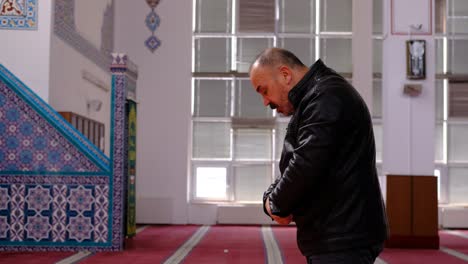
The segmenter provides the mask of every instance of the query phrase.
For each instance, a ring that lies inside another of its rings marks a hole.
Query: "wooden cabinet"
[[[428,248],[439,249],[438,222],[437,178],[433,176],[395,175],[387,175],[387,193],[386,206],[390,232],[390,236],[386,243],[386,247],[415,248]]]

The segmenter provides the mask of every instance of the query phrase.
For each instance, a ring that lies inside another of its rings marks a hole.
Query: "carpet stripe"
[[[374,264],[389,264],[387,262],[378,257],[375,261]]]
[[[144,225],[136,229],[136,234],[140,233],[141,232],[149,226],[150,225]]]
[[[468,255],[462,253],[455,250],[444,247],[440,247],[440,251],[444,252],[450,255],[466,261],[468,261]]]
[[[442,232],[453,235],[467,239],[468,239],[468,234],[463,233],[458,231],[450,230],[445,230]]]
[[[199,242],[205,235],[208,231],[210,227],[208,226],[202,226],[193,234],[191,238],[184,243],[177,251],[164,262],[164,264],[177,264],[183,261],[184,259],[190,252]]]
[[[267,262],[265,263],[272,264],[283,264],[283,258],[281,254],[281,252],[277,242],[273,234],[271,227],[267,226],[262,226],[261,230],[262,232],[262,236],[266,251]]]
[[[301,253],[298,248],[296,236],[296,226],[272,226],[271,228],[275,238],[281,251],[284,263],[305,263],[305,257]]]
[[[81,251],[77,253],[56,263],[57,264],[72,264],[77,263],[81,260],[93,254],[93,252],[87,251]]]
[[[87,257],[94,255],[94,253],[89,251],[81,251],[77,253],[56,263],[57,264],[73,264],[77,263]],[[142,231],[148,227],[148,225],[144,225],[136,229],[136,234],[140,233]]]

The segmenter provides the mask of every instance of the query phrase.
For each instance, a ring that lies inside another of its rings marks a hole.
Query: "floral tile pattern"
[[[79,151],[61,134],[50,124],[36,112],[13,91],[7,87],[5,83],[0,80],[0,133],[2,136],[0,139],[0,168],[5,168],[9,171],[50,171],[54,172],[59,171],[65,172],[78,171],[92,171],[96,172],[100,170],[92,161]]]
[[[6,184],[0,184],[0,192],[5,205],[0,208],[0,241],[11,241],[60,242],[72,241],[81,242],[108,242],[108,231],[107,227],[108,209],[108,185],[96,185],[56,184],[52,185]]]
[[[0,29],[25,29],[32,30],[37,29],[37,25],[38,21],[37,17],[38,9],[38,0],[0,0]]]

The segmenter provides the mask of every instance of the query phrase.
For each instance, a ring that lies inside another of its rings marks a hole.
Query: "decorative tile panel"
[[[24,200],[25,194],[25,189],[24,185],[18,184],[13,184],[10,191],[11,195],[11,211],[9,212],[10,220],[9,224],[10,230],[10,241],[23,241],[24,233],[24,217],[25,219],[24,210],[25,204]]]
[[[0,29],[20,29],[33,30],[37,29],[37,25],[38,21],[37,17],[38,15],[38,0],[0,0]]]
[[[66,195],[67,197],[67,185],[53,185],[53,206],[54,210],[52,216],[52,222],[53,226],[52,233],[52,238],[53,242],[65,242],[66,238],[67,208],[67,204],[68,206]],[[101,241],[104,242],[106,241]]]
[[[35,214],[40,214],[44,211],[48,211],[50,209],[50,205],[52,201],[51,191],[50,188],[45,188],[40,185],[38,185],[32,188],[29,188],[26,197],[26,199],[27,209],[35,211]]]
[[[112,209],[113,214],[120,214],[121,217],[116,217],[113,219],[112,234],[113,239],[112,244],[116,247],[120,247],[123,243],[122,229],[123,225],[123,214],[124,210],[123,206],[125,197],[123,192],[124,184],[124,162],[125,140],[124,136],[125,128],[125,97],[127,81],[126,66],[127,56],[113,54],[113,61],[119,61],[119,64],[111,64],[111,70],[113,74],[112,97],[112,101],[113,109],[111,117],[111,129],[113,132],[111,138],[111,145],[113,161],[112,171],[114,180],[114,191]],[[122,57],[122,61],[118,59]]]
[[[123,248],[124,205],[125,145],[125,98],[130,72],[126,55],[117,55],[111,68],[113,75],[111,121],[111,148],[112,162],[80,133],[69,124],[56,112],[0,64],[0,153],[0,251],[44,251],[53,250],[76,251],[86,250],[93,251],[117,251]]]
[[[9,231],[10,227],[8,223],[8,217],[6,216],[0,216],[0,240],[2,239],[6,239],[8,236]]]
[[[0,64],[0,247],[0,251],[31,251],[54,250],[76,251],[81,250],[100,251],[121,250],[123,245],[122,228],[123,208],[118,204],[123,203],[121,176],[114,177],[110,160],[49,106]],[[122,154],[114,153],[114,157],[123,158]]]
[[[108,177],[94,177],[90,178],[83,176],[77,181],[65,176],[42,176],[44,181],[54,178],[65,179],[66,184],[2,184],[0,189],[6,197],[5,201],[11,201],[11,206],[0,210],[0,245],[6,241],[17,241],[22,242],[26,245],[35,243],[60,242],[64,245],[69,245],[73,242],[78,243],[85,241],[107,243],[109,236],[107,227],[103,228],[102,225],[107,225],[108,221],[107,205],[109,204]],[[12,182],[19,182],[29,176],[11,176]],[[100,183],[105,182],[107,184],[89,184],[95,180]],[[78,182],[88,182],[88,184],[75,184]]]
[[[36,214],[33,216],[27,217],[27,222],[25,227],[26,231],[26,239],[32,239],[37,242],[41,241],[42,240],[46,240],[49,236],[51,228],[51,226],[49,223],[49,218],[41,215],[40,214]]]
[[[95,203],[94,226],[94,242],[104,242],[107,240],[108,230],[108,218],[109,202],[107,198],[109,195],[109,187],[107,186],[97,185],[95,189]]]
[[[36,149],[38,152],[31,156],[31,152],[23,152],[22,158],[27,161],[32,157],[34,163],[34,157],[42,163],[46,162],[49,158],[44,151],[48,148],[49,143],[54,148],[51,152],[61,148],[64,159],[73,163],[78,161],[72,161],[68,160],[76,157],[66,155],[72,147],[77,152],[85,153],[92,152],[86,157],[90,160],[94,160],[95,165],[102,170],[109,170],[110,160],[95,146],[84,136],[64,119],[37,95],[27,87],[10,72],[0,64],[0,132],[9,132],[9,136],[5,137],[0,137],[0,150],[2,149],[2,145],[7,144],[9,149],[17,147],[22,148]],[[16,156],[22,154],[11,150],[8,154],[4,152],[0,153],[0,157],[6,157],[10,160],[21,158]],[[51,154],[51,159],[55,160],[60,153],[55,152]],[[71,137],[74,141],[69,141]],[[58,142],[60,147],[56,146]]]
[[[3,210],[7,210],[8,208],[9,203],[10,199],[8,193],[8,188],[2,187],[0,187],[0,211]]]
[[[29,105],[22,100],[15,92],[8,88],[4,82],[0,80],[0,132],[3,132],[0,141],[0,158],[0,168],[5,168],[9,171],[60,171],[62,172],[83,171],[97,172],[101,170],[82,153],[73,146],[62,134],[43,118]]]

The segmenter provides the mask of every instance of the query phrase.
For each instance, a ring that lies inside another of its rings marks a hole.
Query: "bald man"
[[[296,222],[298,247],[309,263],[373,263],[383,248],[383,243],[387,236],[387,222],[384,205],[376,171],[374,138],[371,117],[364,101],[350,83],[318,59],[309,69],[291,52],[283,49],[271,48],[260,53],[250,68],[249,74],[253,87],[263,98],[263,104],[270,107],[283,115],[291,117],[287,130],[280,162],[280,175],[264,194],[263,202],[265,213],[280,224],[288,224],[292,221]]]

